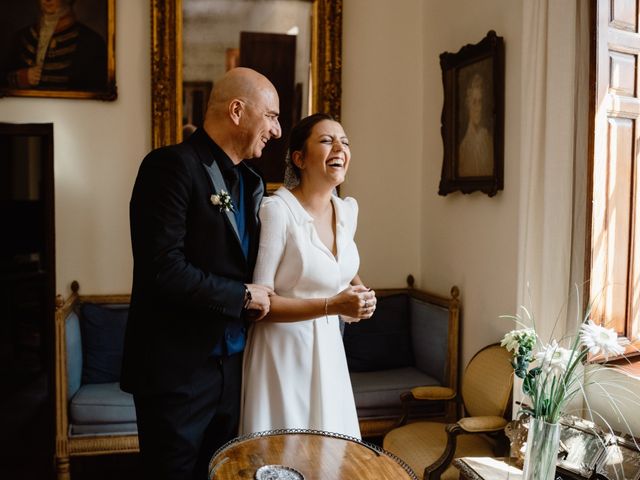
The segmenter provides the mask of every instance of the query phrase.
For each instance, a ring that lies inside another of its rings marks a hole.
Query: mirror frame
[[[163,146],[178,143],[182,138],[181,124],[182,110],[182,0],[151,0],[151,88],[152,144],[153,149]],[[312,13],[311,57],[312,67],[311,78],[312,112],[327,112],[339,121],[341,106],[342,28],[342,8],[343,0],[313,0]]]

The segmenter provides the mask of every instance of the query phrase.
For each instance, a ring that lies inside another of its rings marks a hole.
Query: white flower
[[[610,355],[616,356],[623,354],[625,350],[623,346],[618,343],[618,337],[615,330],[606,328],[596,324],[590,319],[581,326],[580,333],[580,338],[583,344],[588,348],[590,353],[595,355],[601,352],[607,361]]]
[[[536,361],[540,362],[540,366],[545,373],[556,373],[560,375],[566,371],[572,352],[573,351],[559,346],[555,338],[550,344],[542,348],[535,356]]]
[[[505,347],[509,352],[513,352],[517,350],[519,343],[516,335],[515,334],[516,331],[512,331],[507,333],[504,337],[501,342],[501,346]]]
[[[220,207],[220,211],[225,211],[233,210],[233,206],[231,196],[225,190],[221,190],[219,194],[215,194],[211,195],[210,200],[213,205]]]
[[[532,348],[535,343],[536,336],[535,331],[531,328],[526,328],[528,329],[513,330],[507,333],[501,341],[501,346],[505,347],[510,352],[517,353],[518,348],[521,346],[525,346],[528,350]]]

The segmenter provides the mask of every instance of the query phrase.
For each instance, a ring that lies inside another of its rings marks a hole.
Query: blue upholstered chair
[[[458,376],[458,348],[460,305],[458,287],[451,287],[451,297],[440,296],[413,288],[413,277],[408,277],[409,289],[376,289],[379,304],[371,319],[346,325],[343,337],[361,430],[363,437],[375,437],[380,436],[397,424],[403,412],[401,397],[415,387],[428,385],[456,389]],[[412,419],[431,417],[455,419],[455,405],[447,401],[414,405],[410,412]]]
[[[65,301],[59,299],[57,303],[55,324],[56,388],[56,448],[55,455],[57,476],[58,480],[70,480],[69,457],[92,455],[138,452],[138,443],[135,410],[132,396],[120,390],[118,381],[123,337],[129,301],[129,295],[78,296],[79,284],[73,281],[71,296]]]

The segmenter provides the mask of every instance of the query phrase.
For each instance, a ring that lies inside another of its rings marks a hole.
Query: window
[[[627,348],[628,353],[634,353],[640,344],[640,204],[638,156],[640,144],[640,93],[638,89],[638,61],[640,54],[640,43],[638,3],[634,0],[594,0],[595,40],[592,53],[591,128],[592,135],[590,146],[592,162],[590,168],[590,185],[591,201],[588,207],[591,224],[589,243],[590,296],[594,303],[592,317],[595,321],[616,329],[620,335],[635,343]]]

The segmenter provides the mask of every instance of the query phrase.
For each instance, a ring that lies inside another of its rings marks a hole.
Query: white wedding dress
[[[244,358],[243,388],[241,408],[240,434],[277,429],[310,429],[328,431],[360,438],[360,434],[352,389],[337,315],[331,315],[303,321],[283,323],[259,322],[250,327]],[[305,299],[330,297],[345,289],[358,272],[359,256],[353,239],[356,227],[358,208],[355,199],[332,197],[336,218],[336,258],[321,241],[315,229],[312,218],[288,189],[282,187],[264,202],[259,213],[262,222],[259,253],[254,275],[254,282],[272,287],[279,296]]]

